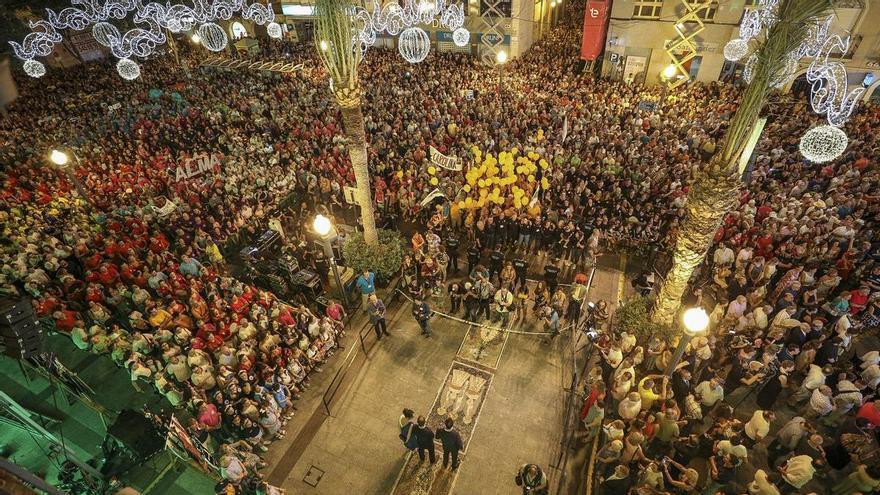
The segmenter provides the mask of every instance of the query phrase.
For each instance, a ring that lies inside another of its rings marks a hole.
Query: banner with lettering
[[[447,156],[441,153],[431,145],[430,150],[430,158],[432,163],[443,168],[451,170],[462,170],[462,165],[459,159],[453,156]]]
[[[221,155],[218,153],[207,154],[209,153],[202,153],[186,160],[182,163],[178,165],[175,174],[175,181],[177,182],[199,176],[205,173],[209,173],[218,172],[220,168],[220,161]]]
[[[605,43],[606,29],[608,10],[608,3],[604,0],[588,0],[585,11],[581,52],[581,58],[592,61],[597,59],[601,53]]]

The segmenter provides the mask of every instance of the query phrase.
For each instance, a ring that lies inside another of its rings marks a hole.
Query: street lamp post
[[[695,336],[702,335],[706,331],[709,321],[709,317],[703,308],[695,307],[686,310],[682,316],[683,329],[684,331],[673,356],[665,372],[670,377],[681,360],[686,347]]]
[[[91,203],[90,197],[86,194],[85,188],[67,164],[68,164],[69,160],[68,154],[57,149],[53,149],[50,154],[50,160],[56,165],[58,169],[64,172],[68,179],[73,183],[79,194],[91,207]],[[71,150],[73,156],[77,165],[81,165],[78,156]]]
[[[503,50],[498,51],[495,58],[498,69],[498,91],[501,98],[502,110],[504,110],[503,85],[503,66],[508,59],[508,55],[506,51],[502,49]]]
[[[662,92],[660,101],[659,106],[661,110],[664,105],[667,94],[668,94],[669,82],[677,75],[678,71],[674,65],[670,64],[661,72],[660,77],[662,88]]]
[[[322,246],[331,266],[335,281],[341,295],[344,307],[349,310],[349,302],[347,294],[342,284],[334,254],[331,244],[331,239],[336,236],[336,232],[329,218],[321,214],[317,214],[313,221],[313,230],[318,236]]]

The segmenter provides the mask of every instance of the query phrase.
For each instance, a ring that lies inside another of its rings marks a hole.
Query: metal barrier
[[[322,402],[328,416],[332,416],[330,406],[335,396],[342,384],[349,370],[359,354],[359,350],[363,352],[365,359],[369,359],[369,353],[379,340],[374,337],[368,348],[366,340],[369,340],[370,335],[375,335],[371,322],[368,319],[358,332],[358,338],[360,342],[360,346],[354,346],[350,347],[342,363],[327,388],[322,397]]]

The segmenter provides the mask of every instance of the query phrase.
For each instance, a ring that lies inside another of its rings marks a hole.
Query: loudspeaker
[[[26,359],[44,353],[44,336],[42,327],[35,317],[30,299],[23,299],[15,300],[5,299],[0,301],[0,336],[3,340],[6,354],[17,359]]]
[[[137,411],[126,409],[121,411],[115,422],[108,429],[108,435],[112,437],[133,454],[135,458],[141,461],[145,461],[164,448],[166,438],[149,419]]]

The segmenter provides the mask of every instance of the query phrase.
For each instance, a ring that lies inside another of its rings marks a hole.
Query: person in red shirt
[[[850,308],[849,307],[851,315],[856,315],[862,311],[867,306],[870,293],[866,286],[862,286],[858,289],[851,291]]]
[[[856,415],[857,418],[863,418],[868,420],[875,426],[880,426],[880,399],[869,402],[866,403],[860,407]]]

